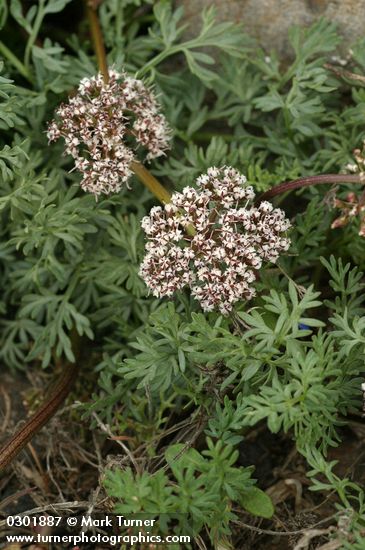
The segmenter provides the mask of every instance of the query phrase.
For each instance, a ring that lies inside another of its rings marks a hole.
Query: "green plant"
[[[211,9],[204,13],[200,35],[186,39],[181,10],[174,11],[169,1],[104,0],[99,7],[101,30],[106,42],[108,64],[138,76],[154,87],[173,132],[171,153],[149,167],[167,189],[180,191],[210,166],[230,165],[244,173],[257,192],[268,192],[292,219],[291,250],[277,265],[260,271],[254,300],[239,304],[229,316],[202,312],[187,290],[163,301],[150,296],[138,274],[145,244],[139,221],[157,201],[135,176],[119,193],[96,200],[79,189],[80,177],[59,143],[48,146],[45,131],[55,109],[84,77],[98,72],[84,20],[74,1],[40,0],[27,9],[19,0],[11,0],[1,5],[0,149],[0,202],[2,242],[0,246],[1,314],[0,354],[4,369],[44,369],[75,358],[72,328],[90,357],[81,375],[88,382],[92,370],[92,395],[82,406],[82,418],[96,432],[104,421],[113,435],[126,437],[127,454],[119,468],[108,462],[103,477],[105,489],[119,513],[146,513],[160,518],[159,526],[165,533],[189,531],[199,544],[234,545],[237,519],[246,512],[268,519],[273,515],[272,503],[249,467],[240,466],[242,444],[253,429],[267,425],[272,434],[286,434],[307,462],[312,487],[321,494],[336,492],[335,519],[347,518],[346,528],[335,532],[343,548],[361,548],[364,506],[362,484],[335,474],[333,462],[325,459],[330,449],[340,443],[347,415],[361,408],[360,382],[364,372],[365,314],[363,295],[364,245],[355,223],[339,229],[330,229],[335,215],[329,206],[331,194],[323,185],[299,189],[293,201],[269,189],[281,182],[333,170],[336,183],[347,183],[355,193],[359,176],[339,175],[351,160],[351,151],[364,139],[364,89],[360,80],[348,82],[323,66],[341,39],[332,24],[319,19],[310,29],[292,29],[290,36],[294,60],[284,69],[273,51],[269,58],[239,27],[228,23],[216,24]],[[364,70],[365,40],[354,46],[350,69]],[[72,34],[52,17],[64,10],[76,17]]]

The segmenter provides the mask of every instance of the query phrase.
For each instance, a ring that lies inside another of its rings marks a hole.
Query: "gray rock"
[[[211,0],[176,0],[175,5],[185,7],[185,20],[189,22],[189,34],[194,33],[200,28],[200,15],[203,9],[215,5],[218,21],[233,21],[242,23],[246,32],[257,39],[260,45],[268,52],[274,48],[283,60],[290,58],[292,53],[288,41],[288,30],[292,25],[309,26],[321,17],[334,22],[338,25],[339,33],[344,37],[338,53],[345,55],[349,47],[357,39],[365,36],[364,26],[365,0]]]

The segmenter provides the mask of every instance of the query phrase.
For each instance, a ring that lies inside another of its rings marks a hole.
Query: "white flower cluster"
[[[288,250],[291,241],[282,234],[291,227],[282,210],[273,208],[271,203],[264,201],[257,207],[248,205],[255,195],[252,187],[246,185],[246,178],[231,167],[217,168],[213,167],[197,179],[198,190],[187,186],[182,193],[174,193],[170,202],[164,208],[156,207],[142,221],[142,226],[149,240],[146,246],[147,253],[140,269],[140,274],[155,296],[168,296],[188,285],[194,297],[198,300],[205,311],[217,309],[223,314],[229,313],[236,301],[253,298],[255,292],[253,284],[256,279],[255,271],[259,270],[263,261],[275,262],[282,251]]]
[[[56,112],[57,117],[49,126],[47,134],[50,142],[63,137],[66,144],[65,151],[75,159],[75,166],[83,175],[81,185],[83,189],[97,195],[118,192],[131,175],[131,162],[135,159],[133,148],[136,142],[147,150],[147,160],[161,156],[169,146],[170,132],[164,116],[159,113],[159,105],[153,92],[145,86],[143,82],[120,73],[109,70],[109,82],[105,83],[100,73],[95,77],[83,79],[80,83],[77,94],[69,99],[68,103],[60,105]]]

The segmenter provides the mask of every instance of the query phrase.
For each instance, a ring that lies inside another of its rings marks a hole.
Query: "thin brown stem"
[[[48,421],[55,413],[68,395],[75,381],[79,367],[78,362],[73,364],[70,363],[63,367],[63,371],[60,377],[56,383],[50,396],[46,398],[38,409],[26,422],[4,445],[0,450],[0,471],[10,464],[19,453],[33,437]]]
[[[92,5],[90,1],[86,2],[87,9],[87,13],[90,25],[90,29],[94,48],[100,72],[102,73],[105,83],[108,83],[109,79],[109,74],[108,67],[104,42],[100,25],[98,16],[96,10]]]
[[[324,67],[332,72],[337,76],[340,78],[347,79],[360,82],[364,85],[365,83],[365,76],[349,71],[341,67],[337,67],[333,65],[326,63],[325,62]]]
[[[322,174],[320,175],[304,177],[288,182],[283,183],[273,187],[257,198],[255,202],[258,203],[284,193],[290,191],[304,187],[323,184],[331,185],[336,184],[364,184],[364,176],[361,174]]]

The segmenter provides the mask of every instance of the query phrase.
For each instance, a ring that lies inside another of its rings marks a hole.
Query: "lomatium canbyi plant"
[[[84,513],[156,519],[149,533],[106,528],[99,535],[121,537],[98,540],[102,548],[128,545],[136,535],[142,548],[159,548],[149,536],[178,536],[170,548],[270,548],[279,538],[290,548],[338,548],[362,550],[365,530],[362,417],[365,349],[364,269],[365,265],[365,161],[362,147],[365,137],[365,37],[338,59],[341,37],[332,23],[319,19],[308,29],[293,28],[289,34],[292,62],[281,64],[275,52],[265,52],[237,24],[216,22],[213,10],[204,11],[196,37],[186,30],[182,10],[169,1],[113,0],[79,3],[69,0],[39,0],[31,4],[12,0],[0,4],[2,75],[0,79],[0,201],[2,242],[0,252],[2,294],[1,345],[5,415],[0,462],[4,517],[40,509],[61,516],[66,504]],[[21,390],[29,418],[16,430],[11,408]],[[47,492],[43,486],[35,467],[47,477]],[[23,449],[34,437],[30,454]],[[13,467],[21,475],[7,476]],[[67,397],[67,406],[55,414]]]

